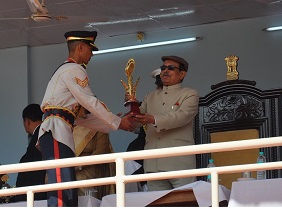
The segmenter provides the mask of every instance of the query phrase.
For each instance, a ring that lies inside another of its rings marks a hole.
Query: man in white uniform
[[[121,118],[108,111],[104,107],[93,94],[88,83],[89,78],[85,68],[93,55],[92,52],[98,50],[94,43],[97,35],[97,31],[71,31],[64,34],[67,41],[69,53],[68,59],[56,70],[48,84],[41,106],[42,111],[44,112],[43,121],[39,134],[38,144],[42,152],[43,160],[48,160],[75,157],[75,149],[73,135],[73,128],[74,122],[78,125],[106,133],[112,130],[122,129],[128,131],[134,131],[130,114]],[[49,207],[67,206],[76,207],[78,203],[78,198],[77,189],[68,189],[48,192],[47,197]],[[75,172],[75,167],[69,168],[59,168],[47,170],[48,183],[52,183],[72,181],[76,181]]]

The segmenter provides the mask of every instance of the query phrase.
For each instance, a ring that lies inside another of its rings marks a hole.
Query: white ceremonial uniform
[[[65,63],[57,69],[48,84],[41,106],[42,110],[49,107],[60,108],[64,108],[76,115],[77,109],[80,105],[91,113],[87,114],[87,118],[75,118],[75,124],[102,132],[107,133],[111,130],[117,130],[121,121],[121,118],[108,111],[93,94],[89,86],[88,80],[89,80],[87,72],[81,65],[74,63]],[[54,139],[68,146],[75,152],[74,139],[73,140],[72,126],[64,121],[62,118],[52,116],[45,119],[41,125],[38,138],[39,138],[46,132],[51,131]]]

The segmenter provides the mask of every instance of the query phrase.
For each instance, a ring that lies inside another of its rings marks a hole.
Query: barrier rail
[[[5,174],[17,172],[21,172],[35,170],[40,170],[61,167],[81,166],[86,165],[116,162],[116,176],[102,178],[59,183],[6,189],[0,190],[0,196],[5,196],[21,194],[27,194],[27,207],[33,207],[34,201],[34,193],[74,188],[78,188],[90,186],[96,186],[112,184],[116,184],[117,207],[125,207],[125,183],[140,181],[144,181],[173,178],[181,178],[195,176],[202,176],[211,174],[212,207],[218,207],[218,174],[235,173],[246,171],[255,171],[261,169],[270,170],[282,168],[282,161],[276,162],[270,162],[263,164],[250,164],[226,166],[210,168],[192,169],[188,170],[174,171],[134,175],[128,176],[124,175],[124,161],[131,160],[146,159],[168,157],[186,155],[220,152],[225,151],[243,150],[257,148],[278,146],[282,146],[282,137],[269,137],[271,138],[266,138],[243,140],[228,142],[195,145],[178,147],[177,147],[127,152],[87,156],[45,161],[22,163],[19,169],[19,164],[1,165],[0,168],[0,174]]]

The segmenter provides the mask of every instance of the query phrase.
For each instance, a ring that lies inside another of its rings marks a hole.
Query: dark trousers
[[[75,157],[74,152],[67,146],[59,142],[54,139],[51,132],[47,132],[39,138],[40,146],[43,160],[48,160],[61,159],[66,158]],[[47,192],[47,197],[48,207],[78,207],[78,193],[77,189],[68,189],[66,190],[58,190]],[[73,167],[66,168],[61,168],[49,169],[47,170],[48,184],[55,183],[74,181],[76,181],[75,168]]]

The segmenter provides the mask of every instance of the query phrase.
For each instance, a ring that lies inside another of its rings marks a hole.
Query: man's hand
[[[140,123],[144,125],[147,124],[155,124],[155,119],[153,115],[147,114],[138,114],[140,115],[135,115],[134,118],[135,121]]]
[[[133,113],[130,113],[128,114],[123,117],[122,116],[121,122],[118,129],[119,129],[132,132],[133,131],[134,131],[136,127],[135,126],[134,124],[135,122],[133,118]]]

